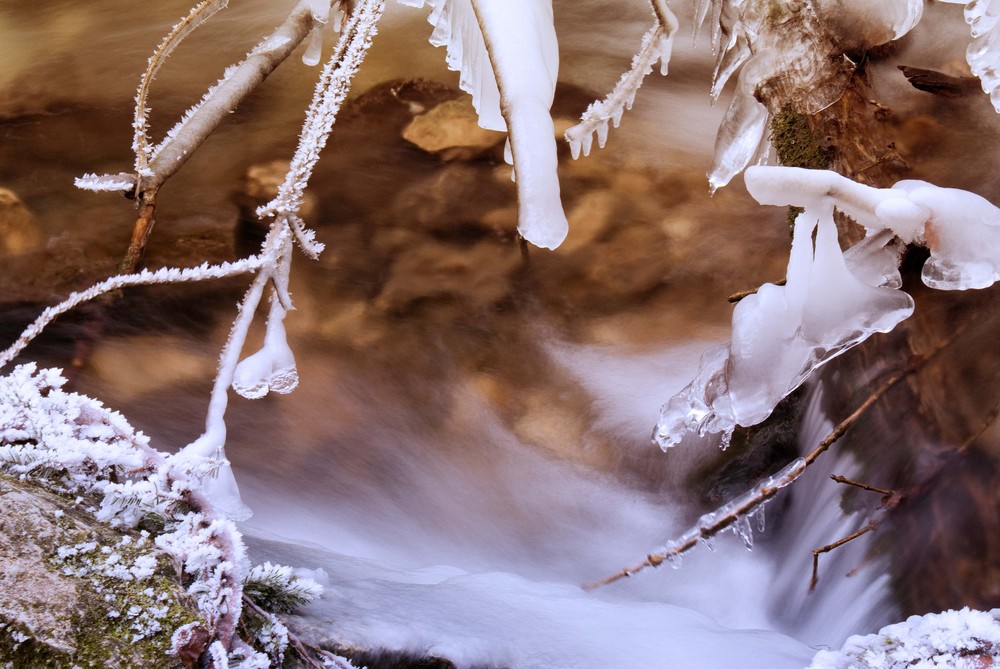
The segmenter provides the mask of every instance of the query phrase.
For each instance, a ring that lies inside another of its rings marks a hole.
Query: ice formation
[[[705,352],[696,378],[664,405],[653,438],[664,449],[674,445],[688,432],[726,434],[737,426],[750,426],[763,421],[786,395],[799,386],[814,369],[877,332],[887,332],[913,312],[913,300],[898,289],[901,283],[897,268],[900,247],[891,240],[925,245],[931,253],[922,271],[923,282],[932,288],[958,290],[988,287],[1000,278],[1000,209],[978,195],[961,190],[938,187],[923,181],[901,181],[888,190],[866,186],[830,171],[758,166],[747,170],[745,178],[749,193],[762,204],[806,207],[796,220],[785,286],[766,284],[734,309],[731,343]],[[845,253],[840,250],[833,215],[835,206],[865,227],[868,237]]]
[[[237,365],[231,387],[243,397],[250,399],[258,399],[273,391],[280,394],[290,393],[298,384],[298,376],[293,353],[288,345],[283,323],[286,312],[280,301],[276,297],[272,297],[264,344],[260,350],[243,360]]]
[[[507,0],[501,3],[478,0],[427,0],[431,8],[430,21],[435,27],[431,37],[432,45],[447,46],[447,66],[461,73],[460,87],[471,94],[482,127],[510,133],[505,158],[513,164],[518,193],[518,231],[528,241],[542,248],[557,248],[567,236],[568,224],[560,200],[554,127],[550,114],[558,70],[558,48],[553,21],[551,0]],[[421,8],[425,0],[399,0],[404,4]]]
[[[925,238],[925,243],[931,254],[922,271],[922,281],[932,288],[954,290],[985,288],[1000,279],[1000,209],[980,196],[963,190],[938,187],[923,181],[909,180],[897,183],[892,189],[905,192],[912,203],[921,208],[927,216]]]
[[[921,616],[912,616],[903,622],[884,627],[877,634],[849,637],[840,651],[821,650],[815,657],[807,669],[903,669],[908,667],[962,669],[974,669],[995,666],[1000,659],[1000,608],[987,612],[966,608]]]
[[[966,59],[973,73],[980,78],[984,92],[988,93],[995,109],[1000,113],[1000,26],[1000,0],[941,0],[945,2],[965,5],[964,15],[966,21],[970,26],[972,40],[966,50]]]

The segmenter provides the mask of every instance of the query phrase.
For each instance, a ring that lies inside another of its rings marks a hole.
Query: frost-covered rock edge
[[[1000,608],[986,612],[966,608],[910,617],[905,621],[884,627],[875,634],[850,636],[839,651],[822,650],[818,652],[807,669],[902,669],[910,667],[930,668],[971,669],[994,666],[1000,658]]]
[[[293,605],[305,604],[322,594],[321,585],[297,575],[289,568],[268,564],[251,569],[241,534],[231,521],[221,516],[200,490],[198,480],[173,467],[172,458],[151,448],[147,436],[134,430],[123,416],[88,396],[64,391],[61,369],[40,369],[33,363],[16,366],[7,376],[0,376],[0,470],[21,480],[34,482],[56,493],[95,500],[89,510],[97,520],[122,530],[156,526],[151,544],[173,557],[181,566],[187,592],[195,599],[201,621],[163,632],[171,634],[171,652],[184,658],[208,653],[213,667],[265,668],[280,663],[287,646],[288,631],[271,613],[263,612],[267,619],[256,626],[258,650],[237,635],[236,625],[240,619],[244,586],[253,591],[263,581]],[[122,576],[138,578],[150,571],[151,560],[140,555],[125,566],[109,559],[101,562],[102,568],[130,571]],[[58,556],[69,564],[92,550],[87,545],[61,546]]]

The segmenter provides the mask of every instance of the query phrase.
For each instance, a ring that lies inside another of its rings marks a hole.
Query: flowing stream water
[[[549,256],[531,250],[527,271],[508,229],[490,233],[481,220],[509,221],[514,197],[501,164],[489,156],[456,168],[403,148],[392,124],[356,114],[340,121],[315,180],[318,233],[329,249],[319,264],[295,258],[293,294],[298,308],[286,321],[302,384],[289,397],[231,401],[227,450],[253,518],[243,526],[254,557],[313,569],[328,593],[294,620],[322,641],[446,657],[462,666],[557,667],[804,667],[816,647],[837,646],[850,634],[871,632],[896,617],[884,564],[867,560],[864,538],[823,558],[820,588],[808,593],[811,551],[860,527],[863,517],[844,517],[827,474],[855,472],[850,456],[833,454],[767,506],[766,526],[751,553],[729,532],[686,556],[679,571],[665,567],[588,594],[579,588],[640,559],[740,488],[713,484],[704,472],[719,452],[713,444],[691,441],[663,455],[648,440],[660,404],[689,380],[705,347],[726,338],[728,293],[782,276],[787,244],[782,211],[761,210],[735,184],[709,200],[703,179],[724,101],[708,106],[709,47],[680,37],[669,78],[651,80],[602,155],[561,167],[572,226],[603,218],[592,246]],[[23,198],[48,240],[48,261],[35,280],[3,278],[23,292],[6,300],[3,334],[10,337],[43,303],[112,269],[129,235],[131,208],[116,197],[73,192],[72,176],[129,169],[131,96],[147,55],[187,4],[169,1],[150,6],[118,1],[24,3],[0,0],[1,183]],[[134,290],[100,316],[69,319],[23,357],[65,367],[74,354],[73,339],[90,339],[75,385],[122,412],[165,450],[177,449],[200,434],[214,366],[242,280],[218,286]],[[315,71],[289,61],[219,130],[162,193],[148,266],[230,256],[238,229],[232,195],[249,165],[290,155]],[[151,99],[156,134],[280,17],[286,3],[236,2],[181,48],[159,77]],[[564,83],[601,94],[622,72],[650,19],[643,1],[620,6],[596,1],[556,3]],[[419,12],[394,7],[354,90],[359,92],[401,76],[454,84]],[[831,429],[814,386],[797,445],[809,449]],[[658,232],[649,238],[621,218],[652,225]],[[464,222],[447,230],[429,219]]]

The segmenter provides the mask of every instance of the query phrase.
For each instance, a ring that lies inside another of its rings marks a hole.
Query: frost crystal
[[[113,175],[99,175],[91,173],[86,173],[82,177],[78,177],[73,181],[76,187],[84,190],[114,192],[130,191],[135,188],[135,180],[133,175],[124,173]]]

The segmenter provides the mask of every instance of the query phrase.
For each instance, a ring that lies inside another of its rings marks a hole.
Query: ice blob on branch
[[[888,332],[913,312],[913,300],[900,287],[898,268],[901,243],[926,245],[931,254],[922,271],[923,282],[933,288],[957,290],[986,287],[1000,279],[1000,210],[978,195],[957,189],[941,188],[922,181],[901,181],[888,190],[869,187],[830,171],[758,166],[747,169],[745,179],[749,193],[761,204],[805,207],[796,219],[785,286],[765,284],[754,294],[743,299],[734,310],[731,343],[705,352],[696,378],[663,406],[653,438],[664,450],[678,443],[686,433],[729,433],[737,426],[752,426],[766,419],[779,402],[821,365],[878,332]],[[833,214],[836,207],[866,228],[867,238],[844,253],[840,249]]]
[[[924,244],[930,250],[930,257],[922,269],[922,281],[930,287],[947,290],[959,290],[985,288],[1000,280],[1000,209],[982,197],[964,190],[938,187],[924,181],[908,180],[893,185],[893,190],[905,192],[912,203],[928,212]]]
[[[568,232],[568,224],[562,207],[556,170],[557,158],[553,124],[550,113],[558,71],[558,48],[554,26],[551,0],[425,0],[399,0],[404,4],[420,7],[427,3],[431,9],[429,20],[435,27],[430,39],[435,46],[446,46],[448,68],[460,71],[460,87],[470,93],[482,128],[509,132],[506,160],[514,166],[519,204],[518,231],[528,241],[542,248],[558,248]]]
[[[299,379],[293,353],[287,342],[284,324],[286,312],[276,295],[272,296],[264,343],[261,349],[244,359],[237,365],[231,386],[236,393],[247,399],[257,399],[265,396],[270,391],[281,394],[288,394],[297,387]]]
[[[808,199],[829,201],[864,227],[869,236],[884,230],[896,235],[904,242],[926,246],[931,254],[922,271],[922,281],[934,289],[957,290],[985,288],[1000,280],[1000,209],[979,195],[959,189],[939,187],[925,181],[903,180],[888,189],[873,188],[853,181],[834,172],[783,167],[759,167],[747,172],[746,181],[752,195],[761,203],[781,206],[807,203]]]

